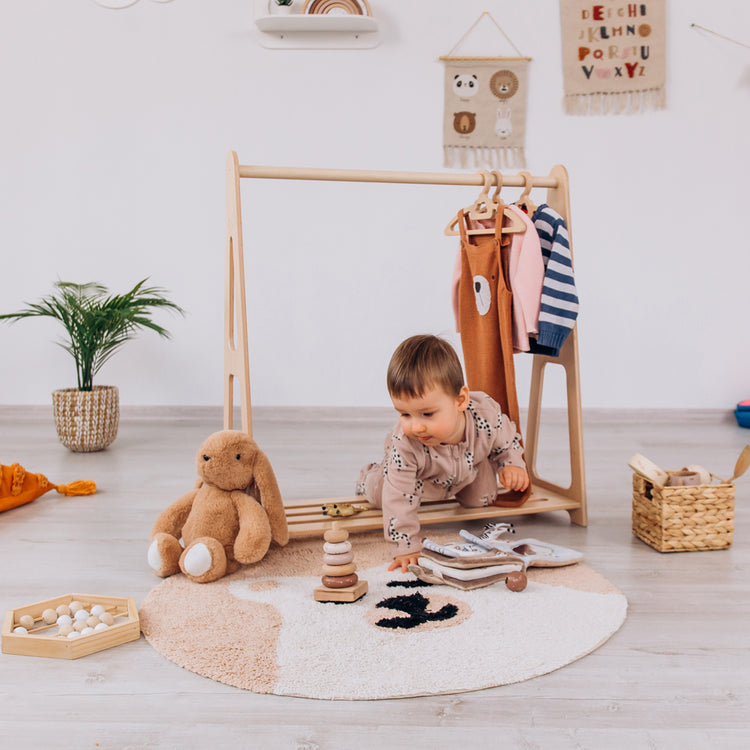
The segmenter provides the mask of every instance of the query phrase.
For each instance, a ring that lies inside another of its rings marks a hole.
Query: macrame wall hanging
[[[665,108],[665,29],[666,21],[665,0],[646,0],[642,2],[625,2],[621,0],[560,0],[564,88],[564,106],[566,114],[620,114]]]
[[[525,142],[527,90],[527,69],[530,58],[523,56],[488,11],[484,12],[448,54],[439,58],[445,63],[444,124],[444,167],[513,168],[525,166],[524,146]],[[517,57],[454,56],[455,51],[485,17],[491,20],[517,53]]]

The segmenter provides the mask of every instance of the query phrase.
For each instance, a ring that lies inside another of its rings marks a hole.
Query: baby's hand
[[[526,490],[529,484],[529,476],[525,469],[514,466],[505,466],[500,470],[499,475],[500,482],[506,489],[516,491],[522,491]]]
[[[418,565],[418,553],[410,553],[395,557],[388,569],[388,571],[392,571],[400,567],[402,573],[408,572],[408,564]]]

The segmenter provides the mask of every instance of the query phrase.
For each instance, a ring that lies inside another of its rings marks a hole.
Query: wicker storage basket
[[[119,392],[116,386],[94,386],[91,391],[80,391],[75,388],[60,389],[53,392],[53,410],[58,436],[63,445],[75,452],[89,452],[102,450],[112,443],[116,438],[119,422]]]
[[[731,547],[734,527],[735,484],[726,482],[688,486],[666,486],[659,488],[639,474],[633,473],[633,486],[632,530],[634,535],[660,552],[693,551],[723,549]]]

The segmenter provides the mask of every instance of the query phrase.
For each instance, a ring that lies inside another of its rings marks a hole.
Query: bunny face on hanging
[[[489,281],[483,276],[477,275],[473,277],[476,306],[480,315],[484,316],[489,312],[492,300],[492,295]]]
[[[510,136],[512,132],[512,114],[510,108],[499,107],[496,112],[495,135],[501,138],[506,138]]]

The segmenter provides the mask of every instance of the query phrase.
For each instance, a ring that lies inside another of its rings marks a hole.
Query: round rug
[[[359,577],[368,582],[368,593],[356,602],[347,604],[315,602],[312,591],[320,584],[321,540],[295,541],[283,549],[273,548],[262,562],[210,584],[195,584],[180,574],[164,580],[146,597],[140,608],[141,629],[151,645],[168,659],[200,675],[253,692],[323,699],[380,699],[470,691],[522,681],[561,668],[598,648],[624,623],[627,600],[610,582],[582,563],[560,568],[528,569],[529,584],[523,592],[513,593],[502,582],[469,591],[419,582],[413,575],[387,571],[386,550],[379,533],[352,536]]]

